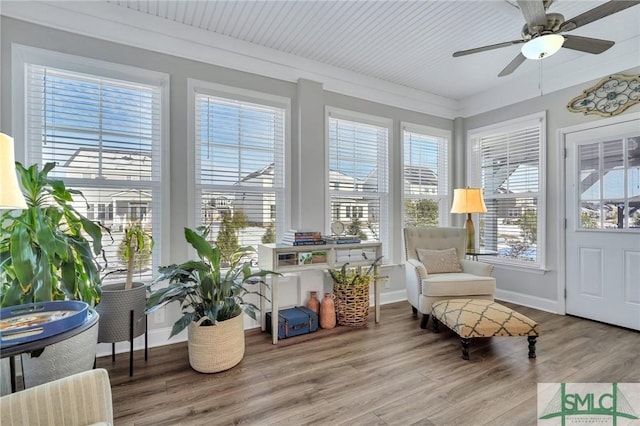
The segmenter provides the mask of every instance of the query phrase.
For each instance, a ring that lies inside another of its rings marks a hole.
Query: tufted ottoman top
[[[535,321],[503,305],[489,300],[475,299],[451,299],[437,302],[432,305],[432,315],[462,338],[501,336],[539,336],[541,327]]]

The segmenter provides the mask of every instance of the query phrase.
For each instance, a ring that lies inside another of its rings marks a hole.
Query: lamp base
[[[465,227],[467,231],[467,243],[466,248],[467,252],[471,252],[475,250],[475,230],[471,215],[469,212],[467,218],[466,222]]]

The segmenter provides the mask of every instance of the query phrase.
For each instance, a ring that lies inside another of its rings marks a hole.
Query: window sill
[[[517,264],[497,261],[492,259],[485,258],[481,260],[486,263],[489,263],[495,267],[501,269],[530,273],[535,274],[543,275],[549,271],[549,270],[538,265]]]

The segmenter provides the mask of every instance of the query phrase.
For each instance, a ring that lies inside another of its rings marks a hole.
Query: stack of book
[[[362,241],[361,240],[358,236],[354,235],[346,235],[342,236],[330,236],[325,237],[326,244],[348,244],[359,243]]]
[[[282,243],[288,245],[298,246],[313,245],[321,245],[325,244],[325,240],[320,232],[310,231],[290,231],[285,233],[282,239]]]

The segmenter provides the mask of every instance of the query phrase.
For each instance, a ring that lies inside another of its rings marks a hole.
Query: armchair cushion
[[[452,247],[452,248],[441,250],[435,250],[420,248],[416,249],[417,251],[418,258],[424,265],[429,274],[440,273],[447,273],[462,272],[456,249]]]
[[[451,273],[429,274],[427,278],[423,279],[421,284],[421,294],[425,296],[433,296],[437,297],[444,296],[473,296],[494,294],[496,285],[494,277],[480,276],[462,272],[460,273]]]

